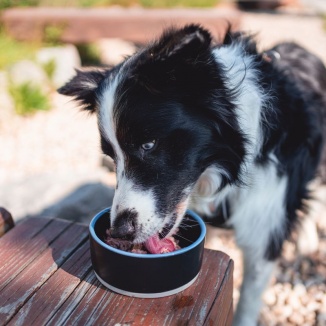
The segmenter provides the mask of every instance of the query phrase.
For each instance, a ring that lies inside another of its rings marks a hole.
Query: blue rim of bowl
[[[89,228],[90,233],[93,239],[99,244],[103,247],[111,251],[119,254],[136,258],[143,258],[147,259],[156,258],[163,258],[182,254],[189,251],[198,245],[204,240],[206,233],[206,228],[205,224],[201,218],[197,214],[190,210],[186,211],[185,215],[190,215],[200,226],[201,231],[199,236],[197,240],[188,246],[170,253],[154,254],[143,254],[128,252],[112,247],[108,245],[97,236],[95,232],[95,224],[100,217],[104,214],[110,212],[111,208],[106,208],[94,216],[90,223]]]

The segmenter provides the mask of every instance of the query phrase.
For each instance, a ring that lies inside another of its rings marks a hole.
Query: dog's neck
[[[260,150],[263,139],[261,129],[262,108],[268,99],[259,84],[261,72],[258,70],[254,55],[247,54],[244,49],[241,43],[232,43],[232,44],[215,49],[213,53],[217,62],[223,66],[226,79],[226,85],[232,93],[236,94],[236,109],[238,117],[238,122],[241,129],[249,140],[246,150],[249,157],[246,158],[247,163],[253,160]]]
[[[239,126],[248,139],[246,146],[246,155],[240,170],[245,172],[240,178],[246,183],[250,183],[250,172],[254,166],[254,162],[262,146],[263,139],[261,122],[264,114],[263,112],[268,96],[264,94],[262,87],[259,86],[260,74],[254,56],[246,53],[241,43],[233,43],[233,44],[220,47],[213,50],[214,57],[217,63],[222,66],[225,76],[225,82],[231,93],[236,95],[235,103]],[[211,166],[202,174],[195,186],[191,202],[191,207],[201,213],[209,216],[215,211],[216,207],[223,203],[228,195],[236,186],[227,186],[220,190],[221,180],[219,167]]]

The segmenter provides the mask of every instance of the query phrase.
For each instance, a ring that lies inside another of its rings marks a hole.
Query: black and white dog
[[[283,241],[288,237],[297,220],[297,211],[305,209],[303,204],[309,196],[308,183],[315,177],[320,160],[326,160],[322,148],[325,137],[326,109],[326,69],[320,60],[299,46],[291,43],[281,44],[264,53],[258,53],[254,39],[241,33],[227,33],[223,43],[214,45],[208,31],[197,25],[189,25],[180,29],[172,28],[164,32],[160,38],[112,69],[92,69],[78,72],[74,78],[58,91],[64,95],[73,96],[85,109],[97,114],[103,152],[113,158],[116,164],[117,183],[111,216],[115,236],[128,238],[139,244],[165,229],[172,234],[179,225],[188,205],[203,216],[213,217],[223,213],[224,223],[234,228],[237,243],[243,251],[245,271],[240,300],[235,317],[235,325],[255,325],[259,312],[261,294],[269,280],[276,260],[281,253]]]

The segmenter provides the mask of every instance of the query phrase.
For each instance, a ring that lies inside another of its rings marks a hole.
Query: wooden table
[[[179,294],[159,299],[137,299],[116,294],[103,287],[97,280],[91,266],[87,226],[57,219],[31,218],[17,225],[0,239],[0,325],[109,325],[131,326],[146,325],[178,325],[232,325],[232,285],[233,262],[225,253],[205,249],[203,266],[198,278],[193,285]]]

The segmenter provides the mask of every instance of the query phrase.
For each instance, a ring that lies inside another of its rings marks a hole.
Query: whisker
[[[184,229],[188,229],[198,226],[199,224],[190,225],[188,224],[180,223],[179,227],[182,227]]]
[[[190,243],[193,243],[193,241],[180,235],[181,234],[177,234],[177,237],[182,239]]]

